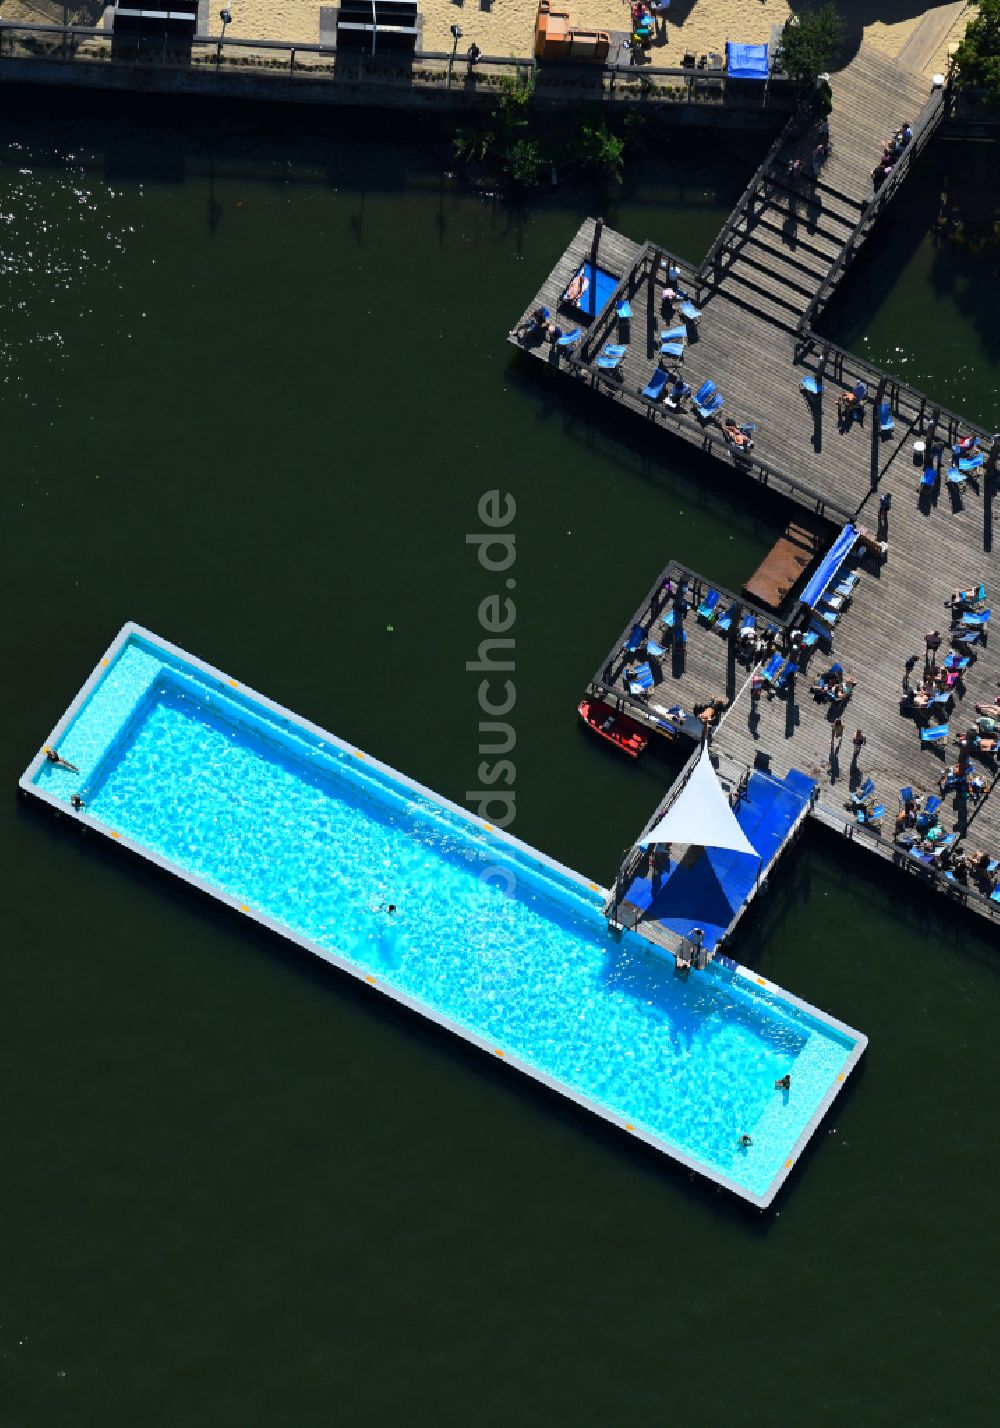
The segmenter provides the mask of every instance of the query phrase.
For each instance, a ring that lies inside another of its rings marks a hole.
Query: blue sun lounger
[[[688,299],[680,304],[679,311],[688,323],[698,323],[702,314]]]
[[[878,416],[880,431],[884,435],[892,432],[894,428],[894,420],[889,402],[882,402],[878,408]]]
[[[641,390],[640,395],[651,401],[658,401],[663,395],[665,387],[670,379],[668,374],[664,369],[656,367],[645,387]]]
[[[685,341],[687,336],[687,328],[682,324],[660,332],[660,342],[677,341]]]
[[[948,484],[954,486],[959,486],[964,485],[967,479],[967,474],[954,465],[947,469],[946,478]]]
[[[648,654],[658,658],[662,656],[665,652],[665,648],[651,638],[646,640],[646,649]]]
[[[655,680],[650,665],[645,662],[638,666],[629,682],[629,689],[634,694],[640,694],[653,687]]]
[[[616,305],[616,312],[618,317],[623,320],[629,320],[632,316],[632,310],[628,299],[622,299]]]
[[[948,671],[962,672],[972,664],[972,656],[962,656],[953,651],[949,651],[943,662],[943,668]]]
[[[600,355],[596,359],[595,365],[604,369],[616,369],[620,364],[627,349],[623,344],[607,344]]]
[[[907,786],[900,789],[899,797],[901,809],[904,809],[914,803],[914,795],[912,786]]]
[[[755,633],[756,629],[756,617],[752,614],[748,613],[743,616],[740,626],[740,635],[747,635]]]
[[[557,338],[556,346],[566,348],[574,345],[580,340],[582,333],[581,329],[578,327],[570,331],[562,334]]]
[[[857,804],[863,803],[874,794],[876,786],[873,779],[869,776],[859,788],[850,795],[852,803]]]
[[[934,706],[939,707],[949,704],[953,696],[950,690],[936,691],[936,692],[928,698],[927,703],[928,707]]]
[[[958,465],[959,469],[963,472],[970,472],[979,468],[984,464],[984,455],[980,452],[970,457],[959,458]]]
[[[720,593],[714,589],[710,589],[705,598],[699,606],[697,612],[698,617],[711,623],[716,616],[717,607],[721,598]]]
[[[921,488],[932,488],[937,484],[938,474],[936,467],[926,467],[923,472],[921,478]]]
[[[677,341],[661,342],[660,349],[661,355],[665,355],[679,359],[683,359],[685,350],[684,343]]]
[[[988,624],[990,619],[990,609],[988,609],[978,612],[971,612],[963,614],[961,618],[961,622],[963,626],[970,629],[982,627]]]
[[[641,625],[637,624],[633,627],[625,643],[624,648],[628,653],[633,653],[642,648],[646,641],[646,635]]]
[[[790,658],[781,670],[779,674],[774,681],[774,688],[781,690],[786,688],[790,680],[794,678],[797,673],[797,666]]]
[[[872,825],[881,821],[885,814],[885,807],[881,804],[877,804],[870,812],[862,806],[856,810],[856,820],[859,824],[866,825]]]
[[[946,724],[920,730],[920,740],[921,744],[927,744],[943,742],[947,740],[949,732],[949,726]]]
[[[734,602],[723,615],[716,620],[715,625],[716,631],[720,633],[728,633],[732,626],[733,620],[738,609],[738,604]]]
[[[822,382],[813,374],[809,373],[802,379],[801,384],[802,391],[811,396],[817,396],[822,394],[823,390]]]
[[[767,683],[772,683],[783,663],[783,656],[779,653],[775,653],[768,662],[766,666],[760,671],[760,678]]]
[[[929,795],[926,800],[924,808],[918,816],[918,824],[921,819],[926,818],[934,819],[938,811],[942,805],[943,800],[939,796],[933,795]]]
[[[714,383],[705,383],[693,399],[693,404],[700,417],[704,420],[710,419],[724,404],[724,398],[717,392]],[[701,395],[708,388],[707,396]]]

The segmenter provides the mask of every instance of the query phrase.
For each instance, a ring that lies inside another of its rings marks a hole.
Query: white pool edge
[[[824,1096],[764,1194],[758,1194],[664,1140],[647,1133],[628,1120],[497,1046],[493,1041],[439,1013],[261,911],[255,909],[85,812],[78,812],[33,782],[45,761],[47,747],[55,747],[127,641],[135,636],[260,704],[264,708],[353,757],[434,804],[562,876],[606,902],[610,891],[482,818],[134,622],[127,622],[119,631],[18,781],[19,789],[157,867],[331,965],[384,994],[411,1011],[518,1070],[543,1086],[758,1208],[768,1209],[866,1048],[869,1038],[836,1018],[737,963],[734,972],[855,1043],[835,1081]]]

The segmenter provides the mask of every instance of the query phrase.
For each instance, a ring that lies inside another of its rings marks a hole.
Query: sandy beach
[[[784,25],[793,10],[786,0],[674,0],[667,16],[666,35],[656,39],[650,55],[653,64],[677,66],[687,50],[699,55],[723,51],[727,40],[757,43],[770,40],[773,25]],[[537,0],[418,0],[424,18],[423,49],[431,51],[451,51],[450,25],[459,23],[463,31],[459,54],[475,42],[486,55],[526,57],[532,52]],[[880,19],[870,20],[871,5],[863,0],[841,0],[838,6],[853,42],[861,39],[889,57],[896,57],[925,21],[931,44],[927,53],[917,54],[917,71],[931,74],[945,68],[948,46],[963,34],[966,20],[962,4],[930,5],[918,0],[883,0]],[[319,6],[315,0],[231,0],[229,35],[240,38],[315,43],[319,40]],[[630,28],[630,0],[566,0],[565,8],[575,27],[622,33]],[[0,13],[8,22],[60,23],[63,6],[54,0],[3,0]],[[70,22],[94,25],[100,7],[92,0],[67,7]],[[223,0],[209,0],[209,33],[220,33]]]
[[[686,50],[698,55],[724,51],[725,41],[768,42],[774,25],[784,25],[793,10],[786,0],[674,0],[667,16],[666,37],[657,40],[650,55],[654,64],[678,66]],[[453,45],[449,26],[459,22],[463,31],[460,54],[474,41],[485,54],[521,57],[531,55],[537,0],[419,0],[424,19],[423,48],[448,52]],[[232,0],[230,33],[241,37],[318,41],[319,9],[314,0]],[[860,37],[891,58],[896,56],[924,18],[942,8],[915,0],[884,0],[879,20],[867,21],[873,7],[862,0],[844,0],[838,5],[850,35]],[[578,28],[624,32],[630,29],[630,0],[567,0],[564,8]],[[956,21],[926,65],[928,74],[943,66],[948,41],[964,32],[965,19],[957,23],[961,8],[953,5]],[[212,0],[210,31],[219,31],[218,8]]]

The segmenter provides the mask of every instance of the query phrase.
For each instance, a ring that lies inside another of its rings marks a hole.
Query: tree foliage
[[[828,0],[818,8],[806,10],[792,16],[785,25],[782,37],[782,66],[792,80],[807,83],[815,81],[819,74],[826,70],[836,55],[842,41],[844,28],[843,21],[833,0]]]
[[[983,89],[987,100],[991,105],[1000,106],[1000,0],[979,0],[978,13],[969,23],[964,37],[958,47],[955,57],[960,82],[964,88],[974,87]]]

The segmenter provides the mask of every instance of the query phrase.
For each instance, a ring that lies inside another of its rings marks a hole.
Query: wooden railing
[[[718,280],[717,264],[727,249],[738,223],[750,214],[753,202],[769,176],[775,160],[785,144],[799,132],[808,111],[807,105],[803,102],[790,116],[787,122],[780,130],[757,169],[751,177],[743,192],[699,267],[697,277],[699,296],[705,288],[715,285]]]
[[[772,75],[765,86],[730,80],[725,71],[612,63],[602,65],[560,60],[540,66],[531,58],[483,54],[474,66],[463,55],[434,51],[373,56],[314,43],[200,35],[183,44],[174,39],[119,35],[100,27],[48,24],[17,24],[0,21],[0,59],[110,66],[120,71],[167,70],[203,76],[206,86],[233,74],[324,84],[354,85],[419,92],[423,96],[438,94],[453,105],[491,101],[506,78],[535,70],[535,94],[550,101],[587,99],[610,103],[726,105],[739,109],[785,108],[795,91],[784,75]]]
[[[917,119],[913,137],[894,165],[891,174],[864,207],[854,227],[800,319],[797,329],[800,335],[809,333],[847,267],[882,213],[907,176],[914,161],[923,151],[938,127],[946,111],[946,89],[935,90]]]

